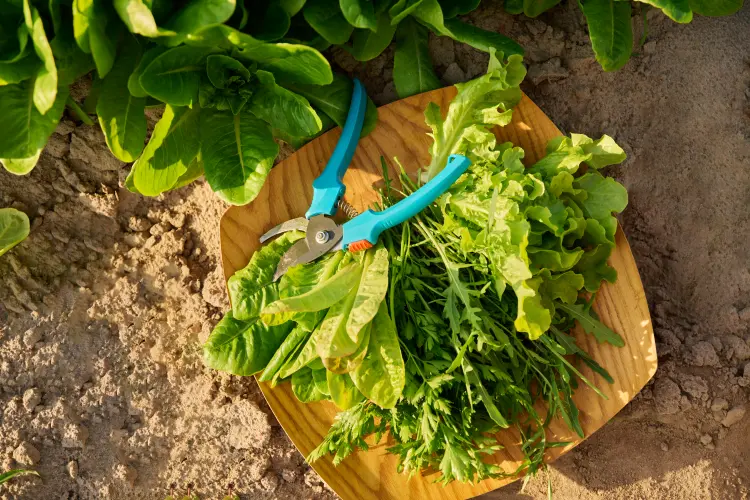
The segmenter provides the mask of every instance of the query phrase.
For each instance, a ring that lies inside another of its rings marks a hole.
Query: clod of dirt
[[[738,406],[728,411],[726,417],[721,421],[722,425],[726,427],[730,427],[740,422],[743,418],[745,416],[746,410],[744,406]]]
[[[263,489],[270,493],[275,491],[278,487],[279,483],[279,479],[278,475],[274,472],[268,472],[261,480],[261,485]]]
[[[709,342],[705,341],[698,341],[691,349],[691,353],[692,355],[689,360],[692,365],[697,366],[704,366],[715,367],[720,365],[720,360],[713,345]]]
[[[63,448],[83,448],[89,436],[89,431],[85,426],[72,423],[65,425],[62,441]]]
[[[115,479],[119,480],[127,484],[132,487],[134,484],[138,476],[138,473],[136,469],[130,465],[122,464],[116,464],[113,475]]]
[[[533,64],[529,67],[527,75],[528,80],[534,85],[537,86],[544,82],[555,82],[566,78],[569,76],[569,72],[566,68],[562,66],[562,60],[558,57],[554,57],[540,64]]]
[[[674,414],[680,411],[680,405],[681,395],[680,386],[671,379],[667,377],[661,377],[655,382],[653,392],[657,412],[666,415]]]
[[[733,360],[742,361],[750,359],[750,347],[745,340],[734,335],[729,335],[723,338],[723,341],[727,348],[725,355],[727,360]]]
[[[711,410],[716,412],[719,411],[726,410],[729,406],[729,404],[727,400],[723,398],[714,398],[714,399],[711,406]]]
[[[30,443],[23,441],[13,450],[13,459],[17,462],[24,465],[35,465],[40,461],[41,455],[38,449]]]
[[[25,391],[22,398],[24,407],[29,411],[32,411],[36,406],[40,404],[42,397],[42,393],[38,388],[34,387],[29,389]]]

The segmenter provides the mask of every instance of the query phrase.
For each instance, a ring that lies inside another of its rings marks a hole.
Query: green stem
[[[66,105],[71,112],[82,122],[87,125],[94,125],[94,123],[90,117],[84,112],[76,101],[69,96],[66,102]]]

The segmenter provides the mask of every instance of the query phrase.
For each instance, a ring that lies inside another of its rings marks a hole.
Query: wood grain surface
[[[651,321],[641,280],[627,241],[619,227],[615,238],[617,245],[610,262],[620,275],[615,285],[605,284],[598,294],[594,307],[603,322],[624,337],[626,345],[621,348],[598,344],[594,337],[576,329],[577,344],[609,371],[616,382],[611,385],[585,367],[581,370],[608,397],[604,400],[583,384],[573,397],[580,410],[581,425],[588,437],[624,407],[656,372],[657,360]],[[305,146],[272,170],[259,196],[250,205],[229,208],[221,220],[221,244],[224,274],[227,279],[236,271],[244,267],[259,246],[258,237],[277,223],[305,214],[312,197],[312,181],[323,169],[341,133],[337,127]],[[382,180],[380,161],[382,155],[389,164],[392,178],[396,178],[393,157],[397,157],[410,173],[428,164],[430,140],[423,113],[429,101],[439,104],[444,114],[455,92],[453,86],[401,100],[379,108],[379,121],[375,131],[361,140],[351,165],[344,178],[347,188],[345,199],[361,212],[378,199],[372,185]],[[328,457],[312,465],[327,484],[344,499],[462,499],[474,497],[509,483],[514,479],[486,480],[476,484],[452,483],[444,487],[434,482],[440,474],[418,475],[410,479],[396,472],[396,458],[385,451],[389,443],[381,442],[366,452],[355,453],[335,468]],[[323,440],[338,409],[330,402],[304,404],[297,401],[287,383],[272,389],[265,383],[259,384],[274,414],[300,452],[305,456]],[[547,140],[561,134],[559,130],[531,100],[525,96],[513,112],[512,124],[493,130],[500,141],[510,141],[526,150],[525,164],[530,165],[544,155]],[[509,472],[514,471],[523,456],[519,448],[520,437],[515,430],[506,430],[497,435],[504,448],[491,459]],[[550,449],[545,458],[550,462],[582,441],[558,419],[549,427],[548,440],[572,442],[567,447]]]

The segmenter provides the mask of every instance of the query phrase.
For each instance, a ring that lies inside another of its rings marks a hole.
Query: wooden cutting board
[[[610,261],[620,276],[614,285],[605,284],[598,294],[594,307],[603,322],[624,337],[626,344],[621,348],[597,344],[595,338],[576,329],[577,344],[609,371],[616,382],[611,385],[585,367],[581,370],[609,398],[604,400],[583,384],[575,394],[583,430],[588,437],[603,425],[627,404],[656,372],[657,360],[651,321],[641,280],[623,230],[617,229],[615,250]],[[224,274],[226,279],[245,266],[259,246],[259,236],[278,223],[305,214],[312,197],[312,181],[322,171],[338,140],[341,131],[337,127],[308,144],[273,169],[258,197],[246,206],[230,208],[221,219],[221,245]],[[378,199],[372,185],[381,180],[381,155],[389,162],[392,178],[397,178],[392,158],[396,156],[410,173],[430,163],[428,149],[431,143],[422,113],[430,101],[439,104],[444,114],[456,91],[453,86],[401,100],[379,108],[379,121],[374,132],[362,139],[344,179],[347,189],[345,199],[361,212]],[[396,472],[396,458],[385,451],[388,443],[382,442],[368,451],[354,454],[335,467],[328,457],[312,465],[327,484],[344,499],[412,499],[449,500],[471,498],[510,483],[512,479],[486,480],[474,485],[454,482],[445,487],[434,483],[440,474],[417,475],[410,480]],[[266,383],[259,384],[277,419],[304,457],[320,443],[330,427],[337,410],[332,402],[304,404],[297,401],[288,383],[272,388]],[[514,110],[511,125],[493,130],[500,141],[510,141],[526,150],[525,164],[530,165],[544,155],[547,141],[562,133],[531,100],[525,96]],[[520,436],[511,428],[497,435],[505,448],[491,459],[511,473],[523,457],[519,448]],[[551,424],[547,438],[552,441],[572,441],[567,447],[550,449],[545,458],[550,462],[582,441],[559,420]]]

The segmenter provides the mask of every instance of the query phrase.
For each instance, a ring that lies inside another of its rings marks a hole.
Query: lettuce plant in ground
[[[399,457],[398,471],[413,474],[424,469],[441,470],[443,483],[506,476],[505,472],[486,458],[500,447],[493,434],[512,425],[520,431],[525,459],[519,470],[533,473],[542,466],[545,449],[565,444],[546,441],[545,429],[553,417],[561,417],[576,434],[584,436],[572,395],[580,381],[597,388],[579,372],[581,363],[611,383],[608,373],[577,346],[569,331],[576,321],[599,341],[622,347],[623,339],[596,319],[590,306],[602,280],[615,281],[616,273],[606,262],[614,246],[617,222],[612,214],[625,208],[628,193],[616,181],[603,177],[597,169],[623,161],[626,155],[607,135],[596,141],[578,134],[549,141],[546,156],[528,169],[522,163],[524,152],[510,143],[498,144],[490,128],[509,124],[525,71],[517,55],[502,63],[491,52],[488,74],[460,86],[444,120],[437,105],[428,106],[425,115],[434,139],[428,177],[436,175],[450,153],[470,155],[473,165],[441,199],[409,221],[382,234],[380,244],[362,254],[335,252],[308,264],[291,268],[278,284],[271,281],[280,257],[302,234],[287,233],[256,251],[247,267],[228,280],[232,307],[203,346],[206,365],[240,375],[259,374],[259,380],[276,384],[290,381],[295,396],[304,403],[332,400],[341,410],[324,441],[307,458],[312,461],[331,453],[336,464],[357,449],[367,449],[367,436],[389,434],[396,444],[387,450]],[[387,180],[382,204],[390,205],[419,187],[403,174],[399,194]],[[538,413],[534,404],[543,400],[548,412]],[[584,174],[578,171],[584,162],[590,167]]]
[[[673,21],[680,23],[690,23],[695,14],[706,16],[727,16],[735,13],[742,8],[744,0],[632,0],[579,0],[578,4],[586,20],[593,50],[599,63],[605,71],[614,71],[624,66],[631,57],[633,45],[632,16],[635,9],[640,9],[645,16],[645,10],[650,7],[658,8]],[[505,10],[513,14],[524,14],[530,17],[536,17],[560,3],[562,0],[504,0]]]
[[[427,50],[427,29],[465,42],[483,50],[498,49],[512,54],[522,49],[504,36],[470,26],[454,18],[475,8],[479,2],[449,3],[433,0],[376,2],[353,0],[268,1],[222,0],[208,2],[193,0],[177,4],[131,0],[49,0],[0,0],[0,111],[6,119],[8,133],[0,137],[0,162],[12,173],[22,175],[33,169],[47,140],[67,107],[83,122],[91,122],[78,103],[69,98],[68,86],[93,70],[94,86],[84,109],[96,113],[111,152],[120,160],[134,164],[126,183],[129,190],[151,196],[186,185],[203,174],[219,197],[232,204],[245,204],[255,198],[278,153],[277,139],[296,147],[335,124],[344,124],[352,86],[348,79],[334,74],[320,51],[333,44],[345,44],[360,61],[372,60],[397,37],[397,85],[403,96],[438,87]],[[145,107],[164,107],[163,116],[146,146]],[[365,133],[374,125],[376,110],[370,102]]]
[[[69,98],[69,85],[93,70],[94,86],[84,109],[96,113],[112,153],[123,162],[135,162],[126,184],[130,190],[151,196],[186,185],[203,174],[219,197],[232,204],[245,204],[255,197],[277,155],[277,139],[297,147],[334,124],[344,123],[352,82],[334,74],[320,51],[334,45],[347,49],[358,61],[369,61],[395,43],[393,79],[398,94],[402,97],[440,87],[428,51],[428,33],[452,38],[480,50],[521,55],[523,48],[502,34],[483,30],[459,19],[479,6],[479,0],[283,0],[190,0],[178,3],[131,0],[0,0],[0,113],[4,118],[7,132],[0,137],[0,161],[8,171],[20,175],[30,172],[66,107],[86,124],[92,122],[77,103]],[[579,4],[588,20],[592,43],[598,59],[606,71],[619,68],[628,60],[632,47],[631,2],[616,0],[581,0]],[[728,15],[740,8],[743,0],[639,0],[643,6],[656,6],[677,22],[689,22],[694,12],[703,15]],[[505,0],[506,11],[535,17],[560,1]],[[146,126],[144,108],[151,106],[164,107],[164,115],[145,149]],[[371,103],[368,113],[369,126],[373,125],[377,111]]]
[[[18,210],[11,208],[2,208],[0,211],[0,257],[27,237],[30,230],[29,220],[26,214]]]
[[[1,0],[0,5],[0,112],[5,118],[8,133],[0,137],[0,162],[13,174],[27,174],[34,166],[49,136],[53,132],[66,106],[84,121],[90,120],[68,94],[68,86],[80,77],[94,70],[94,86],[85,106],[96,113],[111,152],[123,162],[135,162],[125,185],[131,190],[151,196],[185,185],[203,174],[220,197],[232,204],[245,204],[256,196],[278,153],[277,138],[297,147],[334,124],[343,124],[350,100],[351,80],[332,73],[329,63],[316,49],[299,43],[268,43],[225,24],[238,10],[235,0],[208,2],[194,0],[177,5],[129,0],[115,1],[113,5],[102,0],[37,2],[29,0]],[[144,109],[150,106],[164,107],[163,115],[147,145]],[[374,125],[377,110],[370,102],[366,132]]]

